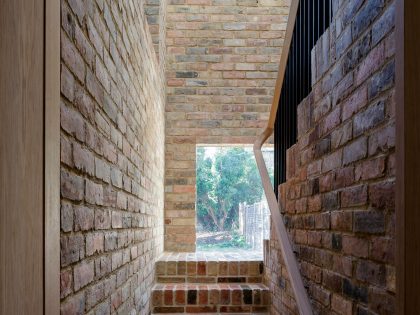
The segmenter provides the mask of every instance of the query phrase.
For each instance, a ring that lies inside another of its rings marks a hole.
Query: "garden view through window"
[[[263,240],[269,238],[270,222],[270,216],[259,173],[251,146],[197,146],[196,183],[197,193],[196,198],[197,220],[197,251],[216,250],[243,250],[262,251]],[[274,156],[273,147],[265,147],[262,151],[272,182],[274,170],[273,160]]]

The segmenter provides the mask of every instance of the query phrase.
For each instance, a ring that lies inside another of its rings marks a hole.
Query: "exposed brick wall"
[[[342,1],[334,0],[334,16],[332,25],[318,42],[313,52],[313,91],[298,107],[298,143],[288,151],[287,182],[280,186],[282,203],[285,207],[285,221],[295,245],[301,268],[316,314],[368,315],[375,314],[395,314],[395,226],[394,203],[395,163],[394,34],[394,21],[395,1],[379,0],[350,0]],[[272,289],[273,301],[272,314],[298,314],[292,291],[276,240],[271,240],[266,279]]]
[[[288,14],[288,0],[170,0],[167,9],[167,94],[166,117],[165,245],[168,250],[195,251],[195,172],[196,144],[252,144],[266,122],[271,104]]]
[[[164,153],[164,82],[155,54],[145,15],[142,1],[126,1],[100,0],[94,1],[62,0],[61,53],[61,314],[149,314],[150,308],[149,301],[154,275],[154,262],[163,249]]]
[[[167,0],[146,0],[144,7],[149,27],[149,30],[152,36],[152,40],[157,57],[162,67],[162,71],[164,71],[166,51],[166,18]]]

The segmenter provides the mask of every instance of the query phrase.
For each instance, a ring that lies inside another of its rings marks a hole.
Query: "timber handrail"
[[[291,284],[295,297],[300,315],[312,315],[312,308],[305,288],[301,276],[296,258],[293,252],[286,228],[284,224],[280,210],[281,204],[278,203],[270,180],[268,172],[261,150],[262,146],[265,142],[273,133],[280,96],[284,78],[286,66],[299,4],[299,0],[292,0],[290,10],[286,32],[275,88],[269,119],[266,127],[262,133],[255,142],[253,147],[255,157],[260,174],[264,190],[270,211],[272,219],[278,238],[282,255],[289,275]]]

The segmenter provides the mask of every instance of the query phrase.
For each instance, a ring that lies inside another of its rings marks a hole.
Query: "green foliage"
[[[238,226],[238,212],[239,203],[245,202],[251,204],[260,201],[263,193],[260,177],[252,152],[242,147],[218,148],[213,158],[206,157],[205,148],[199,147],[197,150],[197,207],[199,223],[211,231],[220,231],[231,230],[233,226]]]

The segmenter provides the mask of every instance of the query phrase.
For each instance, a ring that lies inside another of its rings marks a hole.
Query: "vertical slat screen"
[[[276,118],[274,135],[275,149],[274,189],[277,197],[278,195],[278,185],[286,181],[286,150],[296,143],[297,131],[297,107],[301,102],[311,91],[311,51],[316,42],[329,26],[332,18],[332,11],[331,0],[300,0],[299,8],[297,15],[290,49]]]

